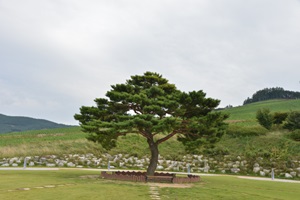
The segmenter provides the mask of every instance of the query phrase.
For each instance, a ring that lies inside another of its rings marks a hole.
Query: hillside
[[[2,134],[0,136],[0,155],[12,156],[16,154],[24,155],[33,153],[33,152],[41,154],[55,154],[83,152],[96,151],[100,153],[103,149],[97,144],[95,144],[86,140],[87,134],[82,132],[80,127],[68,127],[66,128],[62,128],[45,130],[25,131],[16,133]],[[242,106],[226,109],[222,111],[231,114],[227,121],[229,124],[229,130],[237,126],[242,128],[246,128],[250,130],[256,131],[258,127],[263,129],[257,122],[255,118],[256,112],[259,108],[268,108],[273,112],[281,112],[294,110],[295,111],[300,111],[300,100],[269,100],[271,101],[266,101],[249,104]],[[149,153],[146,145],[144,139],[136,135],[128,135],[127,137],[123,136],[118,139],[118,147],[111,150],[114,153],[127,153],[140,155],[145,153]],[[160,149],[162,154],[176,157],[184,154],[184,148],[181,143],[177,142],[176,138],[173,138],[161,146]],[[221,146],[230,144],[231,149],[237,150],[242,149],[237,146],[244,138],[232,138],[224,136],[220,143]],[[276,138],[283,138],[282,134],[276,133]],[[257,137],[253,137],[253,140],[259,140],[259,137],[266,137],[264,136],[259,136]],[[3,125],[3,115],[0,115],[0,120]],[[240,128],[237,132],[246,131],[241,129]],[[20,151],[22,149],[25,151]]]
[[[298,140],[294,140],[290,135],[291,133],[286,130],[276,127],[270,130],[265,129],[256,122],[255,116],[257,109],[264,108],[268,108],[273,112],[300,111],[300,100],[271,100],[223,110],[222,112],[226,112],[231,114],[230,118],[227,120],[229,124],[227,132],[214,147],[202,150],[198,155],[203,158],[202,163],[193,166],[200,170],[205,166],[204,160],[206,160],[213,171],[217,172],[223,170],[230,173],[253,174],[260,174],[260,171],[254,171],[254,169],[262,169],[263,173],[269,172],[271,168],[275,168],[278,176],[284,177],[287,172],[291,172],[300,177],[300,173],[296,172],[300,165],[300,144]],[[86,139],[87,133],[82,132],[80,127],[57,128],[56,129],[40,130],[0,134],[0,162],[8,162],[3,159],[8,158],[31,156],[38,156],[42,159],[49,158],[52,163],[54,161],[50,155],[58,156],[65,159],[67,155],[68,162],[72,161],[78,165],[86,165],[93,162],[85,162],[75,159],[75,157],[92,154],[100,158],[104,161],[100,167],[105,168],[107,163],[108,155],[112,155],[115,159],[118,155],[135,156],[135,160],[149,156],[149,150],[143,137],[135,134],[130,134],[126,136],[120,136],[117,140],[117,147],[110,150],[106,150],[99,145]],[[185,159],[191,159],[185,150],[183,145],[174,137],[159,146],[160,155],[166,160],[163,166],[168,167],[166,163],[173,161],[181,161]],[[132,162],[128,164],[129,168],[134,162],[134,158]],[[96,167],[92,165],[88,167]],[[183,168],[179,170],[187,170]]]
[[[231,108],[229,108],[222,111],[231,115],[227,121],[229,123],[234,123],[238,125],[245,125],[249,126],[258,125],[257,121],[256,120],[256,114],[257,110],[262,108],[266,108],[270,109],[271,112],[283,112],[296,111],[300,111],[300,99],[290,100],[280,99],[278,99],[274,100],[262,101]]]
[[[28,117],[11,116],[7,116],[2,114],[0,114],[0,133],[18,132],[30,130],[35,130],[48,129],[57,128],[68,127],[67,125],[55,123],[47,120],[41,119],[36,119]]]

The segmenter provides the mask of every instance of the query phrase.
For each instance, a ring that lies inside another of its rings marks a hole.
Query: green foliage
[[[268,130],[260,126],[254,126],[250,127],[244,126],[230,125],[227,130],[226,133],[228,136],[233,137],[250,137],[264,135],[268,132]]]
[[[283,124],[283,123],[286,119],[288,115],[288,113],[286,112],[275,112],[273,115],[273,123],[277,125]]]
[[[252,159],[254,160],[259,157],[265,158],[265,160],[276,159],[286,160],[289,159],[299,159],[300,149],[299,142],[294,141],[286,137],[286,133],[280,132],[269,132],[269,134],[250,137],[233,137],[226,134],[219,143],[216,144],[216,149],[221,149],[226,150],[227,153],[232,156],[240,156],[242,155],[246,157],[250,160]]]
[[[278,87],[274,87],[276,88],[266,88],[262,90],[257,91],[255,94],[253,94],[252,98],[248,98],[244,101],[244,105],[251,103],[273,99],[296,99],[300,98],[300,92],[289,91],[283,90],[285,89]]]
[[[256,114],[256,118],[261,126],[262,126],[269,130],[271,129],[273,122],[273,116],[271,114],[269,109],[265,108],[263,109],[259,109]]]
[[[189,139],[191,143],[196,139],[198,140],[197,145],[203,144],[202,140],[208,136],[215,138],[220,136],[224,125],[223,121],[228,116],[220,113],[209,114],[219,104],[219,100],[209,98],[205,98],[206,94],[202,91],[194,91],[187,93],[177,90],[174,84],[170,84],[167,80],[157,73],[147,72],[143,75],[131,76],[131,80],[127,80],[125,84],[117,84],[112,86],[112,90],[108,91],[106,95],[108,99],[100,98],[95,100],[97,107],[81,107],[80,114],[74,115],[75,119],[79,121],[83,131],[90,133],[88,139],[99,142],[104,148],[109,149],[115,147],[118,136],[130,133],[137,133],[158,144],[162,143],[177,134],[182,134],[181,140],[187,142]],[[158,134],[165,134],[165,137],[155,140],[154,136]],[[210,143],[218,140],[212,139]]]
[[[89,133],[88,139],[95,142],[99,142],[103,147],[109,150],[116,147],[116,141],[119,136],[131,133],[136,133],[146,138],[151,154],[150,164],[147,171],[148,174],[154,173],[158,159],[158,145],[179,134],[179,140],[183,142],[187,147],[190,152],[202,145],[212,144],[218,141],[224,131],[224,120],[229,116],[217,112],[211,113],[219,104],[219,100],[204,97],[207,95],[201,90],[189,92],[183,92],[177,89],[174,84],[171,84],[159,74],[151,72],[147,72],[142,75],[137,75],[133,76],[123,84],[119,84],[113,85],[111,90],[106,93],[107,99],[103,98],[95,99],[97,107],[88,107],[84,106],[80,108],[80,114],[75,114],[74,118],[79,121],[83,131]],[[164,135],[163,137],[154,137],[159,134]]]
[[[293,130],[300,129],[300,111],[293,111],[291,112],[290,112],[286,120],[286,124],[285,122],[284,127],[285,128],[289,130]]]
[[[289,134],[289,136],[290,138],[296,141],[300,141],[300,129],[298,129],[293,131]]]
[[[223,115],[219,112],[215,112],[213,113],[209,113],[206,117],[200,118],[196,121],[192,121],[190,125],[191,129],[191,134],[185,135],[179,135],[178,137],[178,141],[182,142],[186,148],[186,151],[190,153],[202,153],[206,149],[210,149],[214,147],[214,144],[218,142],[225,132],[227,125],[222,121],[227,118],[227,115]]]

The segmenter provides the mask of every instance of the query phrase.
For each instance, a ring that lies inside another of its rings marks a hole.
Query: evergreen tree
[[[262,126],[269,130],[271,129],[273,122],[273,118],[272,114],[271,114],[269,109],[265,108],[263,109],[259,109],[256,114],[256,118],[261,126]]]
[[[207,95],[201,90],[189,92],[183,92],[177,89],[174,84],[171,84],[159,74],[151,72],[147,72],[142,75],[137,75],[133,76],[123,84],[119,84],[113,85],[111,90],[106,93],[106,98],[95,98],[96,106],[82,106],[80,109],[80,114],[75,114],[74,118],[79,121],[83,131],[89,133],[88,139],[101,144],[104,148],[109,149],[115,147],[118,136],[130,133],[135,133],[139,134],[145,138],[151,153],[150,163],[147,170],[147,175],[153,175],[157,167],[159,151],[158,150],[158,145],[177,135],[180,141],[187,146],[188,150],[192,151],[200,145],[211,144],[218,141],[225,129],[225,124],[223,121],[229,116],[216,112],[212,112],[219,104],[219,100],[204,97]],[[154,137],[159,134],[162,137]]]
[[[291,111],[287,117],[286,121],[284,125],[284,129],[285,128],[289,130],[293,130],[300,129],[300,112],[298,111],[292,111],[292,113]]]

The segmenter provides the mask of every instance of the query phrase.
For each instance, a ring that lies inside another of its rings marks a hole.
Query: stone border
[[[101,177],[106,179],[119,180],[129,181],[140,182],[165,182],[165,181],[161,179],[168,179],[169,183],[190,183],[199,182],[200,180],[200,176],[194,175],[187,175],[187,177],[176,177],[176,174],[170,173],[157,173],[156,172],[154,176],[151,176],[151,180],[146,174],[146,172],[123,171],[114,171],[109,173],[106,171],[102,171],[101,173]]]
[[[173,183],[190,183],[199,182],[201,180],[200,177],[201,176],[192,175],[188,175],[188,177],[176,177],[173,179]]]
[[[179,160],[171,160],[159,155],[157,170],[166,172],[171,171],[176,172],[207,173],[238,174],[241,175],[251,174],[263,177],[270,177],[273,169],[275,178],[286,178],[291,179],[300,177],[300,155],[299,158],[285,160],[273,159],[268,159],[260,157],[247,158],[244,156],[235,156],[227,155],[219,156],[189,155],[185,155]],[[149,164],[150,160],[146,155],[141,158],[127,154],[119,154],[111,155],[106,153],[96,156],[90,153],[85,154],[75,154],[53,155],[33,156],[6,158],[0,158],[0,169],[8,167],[18,168],[19,167],[48,167],[53,168],[57,167],[84,168],[107,169],[109,164],[110,169],[130,170],[132,169],[145,171]]]

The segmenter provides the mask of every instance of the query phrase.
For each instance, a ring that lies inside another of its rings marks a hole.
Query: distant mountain
[[[60,124],[52,122],[47,120],[41,119],[36,119],[28,117],[11,116],[7,116],[2,114],[0,114],[0,133],[18,132],[30,130],[38,130],[45,129],[58,128],[69,127],[68,125]]]

